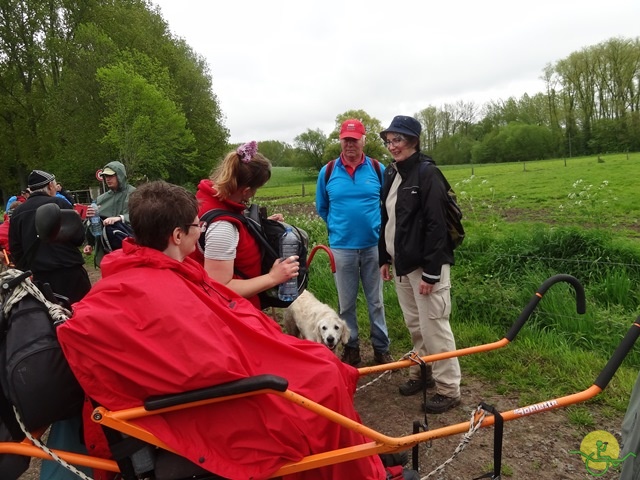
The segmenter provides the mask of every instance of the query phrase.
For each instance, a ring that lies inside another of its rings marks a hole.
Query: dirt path
[[[592,430],[606,430],[618,438],[622,417],[603,419],[593,412],[598,419],[596,427],[584,431],[571,425],[567,417],[567,410],[560,409],[530,416],[504,423],[502,470],[503,478],[549,480],[594,478],[587,472],[579,454],[569,454],[569,450],[580,450],[580,444],[585,435]],[[382,380],[356,393],[356,403],[364,424],[376,428],[391,436],[411,434],[413,421],[425,419],[420,409],[422,396],[403,397],[397,393],[398,386],[406,380],[405,374],[399,371],[387,376]],[[462,405],[442,415],[427,415],[430,430],[469,421],[471,413],[481,401],[494,406],[500,411],[508,411],[521,406],[516,398],[494,394],[491,386],[482,380],[463,376],[463,383],[461,387]],[[470,480],[492,470],[493,458],[493,426],[478,430],[467,447],[440,473],[429,478],[444,480]],[[430,448],[420,447],[420,473],[423,477],[440,465],[452,455],[463,438],[462,433],[433,440]],[[609,472],[599,478],[618,478],[619,473]]]

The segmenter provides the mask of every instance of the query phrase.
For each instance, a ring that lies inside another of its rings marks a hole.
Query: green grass
[[[474,178],[470,166],[443,169],[457,192],[465,215],[466,241],[456,252],[456,264],[452,270],[452,326],[459,348],[490,343],[502,338],[544,281],[555,274],[564,273],[576,277],[586,289],[587,313],[577,315],[575,295],[571,287],[563,282],[550,287],[514,341],[499,350],[460,357],[463,372],[489,379],[499,393],[519,394],[521,404],[530,404],[580,391],[591,386],[640,311],[640,253],[636,178],[640,178],[640,154],[603,156],[604,163],[594,157],[562,160],[514,164],[473,166]],[[315,179],[291,169],[277,170],[268,185],[259,191],[258,202],[280,205],[312,202],[311,188],[315,189]],[[640,344],[632,350],[604,392],[585,404],[597,404],[605,413],[624,411],[640,365]],[[384,290],[386,314],[394,354],[401,355],[410,349],[411,345],[392,283],[385,283]],[[310,289],[324,302],[337,308],[337,296],[327,256],[319,251],[311,266]],[[326,228],[322,221],[312,215],[295,214],[286,219],[308,231],[312,245],[327,244]],[[588,409],[570,410],[570,419],[575,425],[589,426]],[[365,300],[361,294],[358,305],[359,322],[364,336],[368,331]],[[300,185],[305,185],[306,198],[299,195]],[[282,196],[271,195],[276,191],[282,192]]]
[[[467,219],[484,221],[487,216],[498,215],[506,210],[512,211],[514,216],[529,220],[539,218],[564,223],[603,227],[640,226],[640,205],[636,197],[636,180],[640,175],[640,152],[627,155],[621,154],[599,157],[605,162],[598,162],[598,156],[574,158],[565,160],[551,160],[526,162],[526,171],[521,163],[496,164],[473,166],[442,167],[443,171],[457,193]]]

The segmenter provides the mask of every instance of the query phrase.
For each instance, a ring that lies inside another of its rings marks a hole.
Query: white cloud
[[[487,101],[542,92],[544,85],[540,77],[546,64],[552,64],[573,52],[616,37],[637,38],[640,4],[637,0],[581,1],[573,0],[522,2],[496,0],[444,2],[409,0],[396,4],[374,0],[275,1],[251,0],[216,2],[209,0],[155,0],[172,31],[208,60],[213,80],[213,88],[220,102],[233,143],[251,139],[292,141],[295,136],[309,128],[331,132],[336,116],[349,109],[363,109],[386,125],[395,114],[413,114],[430,105],[439,106],[461,100],[482,104]]]

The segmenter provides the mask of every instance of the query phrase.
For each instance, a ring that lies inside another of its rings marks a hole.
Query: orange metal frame
[[[9,268],[13,268],[13,264],[10,259],[7,250],[4,248],[2,248],[2,262],[5,267]]]
[[[420,443],[457,434],[466,433],[471,425],[469,421],[401,437],[391,437],[363,425],[289,390],[282,391],[264,389],[251,392],[191,402],[152,411],[147,410],[142,406],[113,412],[99,406],[93,413],[93,421],[167,450],[172,450],[155,436],[135,424],[135,420],[146,416],[166,413],[170,411],[234,400],[241,397],[259,395],[277,395],[346,428],[360,433],[371,441],[366,443],[307,456],[299,461],[285,465],[273,474],[272,478],[381,453],[391,453],[405,450]],[[583,391],[500,413],[505,422],[582,402],[599,394],[609,382],[640,334],[640,317],[638,317],[593,385]],[[498,349],[512,341],[549,286],[559,281],[567,281],[575,287],[579,313],[584,313],[584,294],[581,286],[572,276],[560,275],[547,280],[536,293],[506,336],[500,341],[443,353],[421,357],[426,362],[430,362]],[[63,459],[73,464],[115,472],[120,471],[115,461],[53,450]],[[50,457],[29,441],[0,443],[0,454],[15,454],[49,459]],[[389,364],[358,369],[361,376],[409,367],[415,364],[414,360],[408,359]],[[494,416],[488,415],[482,420],[481,427],[485,428],[494,424]]]

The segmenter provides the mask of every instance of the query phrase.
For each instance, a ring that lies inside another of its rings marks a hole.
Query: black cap
[[[49,173],[41,170],[33,170],[28,177],[28,187],[31,191],[39,189],[46,186],[46,185],[55,180],[55,175]]]
[[[385,135],[390,132],[397,133],[419,138],[421,131],[421,125],[414,117],[400,115],[394,117],[389,127],[385,131],[380,132],[380,136],[385,140]]]

